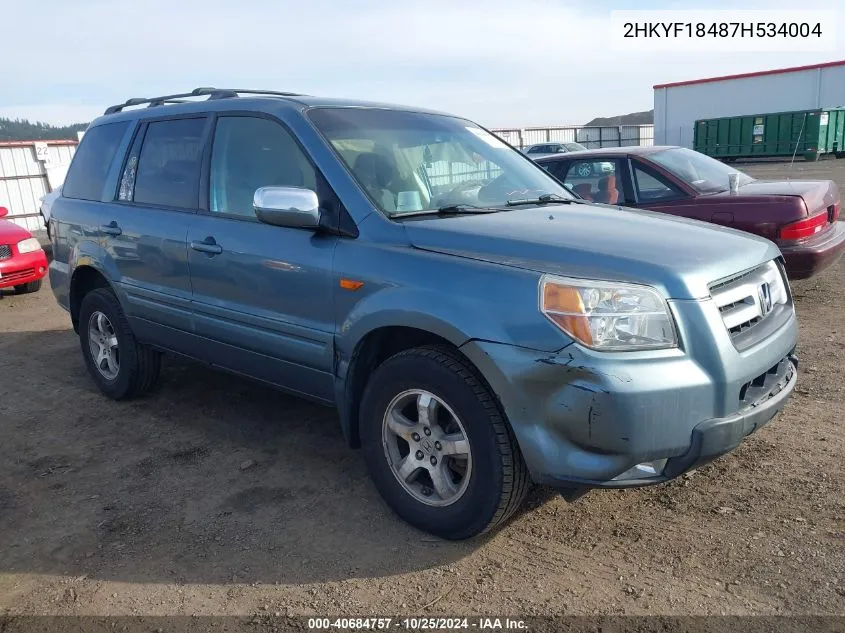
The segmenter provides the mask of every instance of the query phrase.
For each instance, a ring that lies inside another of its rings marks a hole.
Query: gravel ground
[[[547,489],[536,489],[521,515],[494,535],[462,543],[443,542],[412,529],[389,512],[368,479],[360,454],[345,446],[334,412],[188,362],[168,360],[159,390],[145,399],[117,404],[102,397],[86,373],[77,339],[47,286],[34,296],[0,296],[0,614],[188,615],[301,614],[522,614],[845,614],[845,511],[843,402],[845,260],[816,278],[793,284],[800,324],[801,374],[797,390],[783,414],[726,457],[666,485],[640,490],[594,492],[570,505]],[[795,164],[794,177],[834,178],[845,192],[845,161]],[[742,166],[756,176],[775,177],[786,173],[783,163]]]

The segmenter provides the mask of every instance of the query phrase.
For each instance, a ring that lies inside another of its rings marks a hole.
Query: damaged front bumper
[[[571,345],[553,354],[485,341],[471,341],[460,348],[483,373],[504,408],[534,481],[568,490],[601,487],[630,487],[661,483],[736,448],[745,437],[773,419],[784,406],[797,381],[797,361],[793,354],[798,334],[795,319],[755,347],[739,352],[727,336],[699,337],[685,348],[639,353],[599,353]],[[681,318],[699,333],[702,327],[717,325]],[[701,314],[707,313],[691,303],[675,310]]]

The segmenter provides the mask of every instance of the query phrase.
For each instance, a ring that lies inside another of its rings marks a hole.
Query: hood
[[[799,180],[795,181],[757,180],[742,186],[738,188],[736,196],[798,196],[803,198],[811,215],[826,208],[839,200],[839,193],[836,184],[832,181],[827,180],[821,181],[807,181]],[[731,195],[727,190],[713,195],[721,197]]]
[[[0,219],[0,244],[15,244],[22,240],[32,237],[31,233],[27,230],[8,220]]]
[[[404,222],[412,246],[421,249],[542,272],[589,279],[644,283],[660,288],[668,298],[695,299],[709,296],[708,284],[733,274],[747,270],[780,254],[776,246],[768,240],[735,230],[658,213],[602,205],[566,204],[539,208],[518,208],[511,211],[487,214],[421,218]]]

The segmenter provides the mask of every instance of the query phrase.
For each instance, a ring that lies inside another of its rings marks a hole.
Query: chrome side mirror
[[[284,186],[270,186],[257,189],[254,195],[253,205],[256,216],[261,222],[272,225],[291,228],[315,229],[319,227],[321,215],[317,194],[313,191],[305,188]]]

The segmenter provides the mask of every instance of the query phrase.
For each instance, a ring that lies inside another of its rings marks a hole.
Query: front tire
[[[79,317],[79,335],[82,351],[88,369],[101,391],[111,398],[117,400],[140,396],[152,389],[159,377],[161,361],[160,353],[137,341],[117,299],[110,289],[100,288],[86,294],[81,303]]]
[[[34,293],[39,291],[42,285],[42,280],[40,279],[35,281],[15,286],[14,287],[16,294],[23,294]]]
[[[404,351],[390,358],[377,368],[368,382],[360,408],[362,446],[370,475],[383,497],[399,516],[415,527],[450,540],[465,539],[490,530],[504,523],[520,506],[529,488],[529,477],[516,441],[493,396],[473,367],[455,351],[442,346],[427,346]]]

